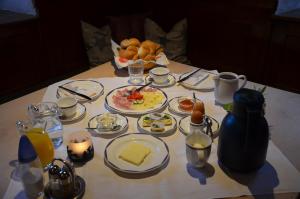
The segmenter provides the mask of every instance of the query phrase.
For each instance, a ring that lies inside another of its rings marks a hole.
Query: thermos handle
[[[239,74],[238,79],[243,79],[243,83],[242,84],[239,88],[239,89],[243,88],[246,84],[247,83],[247,79],[245,75],[240,75]]]

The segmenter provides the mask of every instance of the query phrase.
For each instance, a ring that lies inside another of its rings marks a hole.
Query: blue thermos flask
[[[264,98],[261,92],[254,90],[244,88],[235,92],[233,99],[233,110],[226,115],[222,122],[220,129],[220,134],[218,142],[218,151],[217,151],[219,163],[224,167],[228,169],[240,172],[250,172],[258,169],[263,166],[266,160],[269,136],[269,130],[267,122],[264,116]]]

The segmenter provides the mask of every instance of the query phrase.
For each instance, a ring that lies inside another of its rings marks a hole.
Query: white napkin
[[[188,80],[183,81],[184,83],[195,86],[196,85],[200,83],[204,80],[210,75],[204,71],[200,70],[200,71],[196,73],[187,79]],[[188,76],[190,74],[189,72]]]

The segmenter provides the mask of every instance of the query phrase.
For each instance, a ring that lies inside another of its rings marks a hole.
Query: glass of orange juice
[[[45,168],[50,164],[54,157],[54,147],[52,142],[47,132],[45,132],[43,128],[39,127],[31,126],[33,125],[29,122],[25,122],[19,121],[17,123],[17,128],[21,134],[25,134],[29,139],[33,145],[37,153],[43,167]]]

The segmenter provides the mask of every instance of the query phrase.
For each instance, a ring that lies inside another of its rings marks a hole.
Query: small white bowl
[[[163,84],[167,82],[168,81],[168,77],[170,73],[170,70],[168,68],[162,67],[157,67],[150,70],[150,75],[153,79],[155,83],[159,84]]]
[[[66,117],[71,117],[76,114],[76,110],[77,104],[78,102],[76,98],[72,97],[64,97],[60,98],[57,102],[57,103],[59,107],[62,111],[63,116]]]

